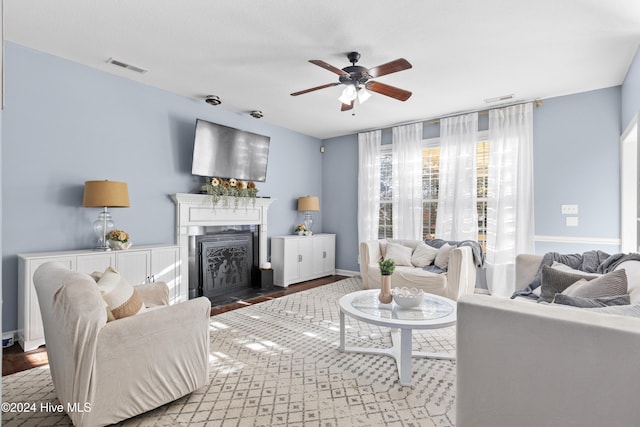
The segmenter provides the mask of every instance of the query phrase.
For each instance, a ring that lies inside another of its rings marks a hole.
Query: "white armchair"
[[[86,274],[70,271],[61,264],[47,263],[39,267],[33,276],[42,315],[47,351],[52,379],[59,400],[76,426],[101,426],[115,423],[150,410],[184,396],[208,383],[209,331],[210,301],[205,297],[174,305],[157,308],[129,317],[107,322],[106,307],[95,280]],[[147,307],[162,305],[168,301],[168,287],[163,282],[135,288]]]
[[[415,287],[429,293],[457,300],[460,296],[474,292],[476,281],[476,266],[473,259],[473,254],[470,247],[458,247],[450,251],[448,270],[444,273],[437,274],[418,267],[402,266],[397,266],[391,278],[391,287]],[[360,270],[364,289],[370,289],[381,288],[381,277],[378,262],[383,256],[383,247],[388,241],[387,239],[360,242]],[[414,249],[421,241],[417,240],[389,240],[391,242],[398,243]]]

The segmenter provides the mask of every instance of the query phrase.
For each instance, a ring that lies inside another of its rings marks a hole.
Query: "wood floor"
[[[16,342],[13,346],[3,349],[2,358],[2,376],[7,375],[48,364],[48,360],[45,346],[42,346],[35,350],[27,352],[23,352],[22,348]],[[215,315],[287,295],[338,281],[346,278],[346,276],[335,275],[291,285],[286,288],[281,288],[267,294],[245,300],[239,300],[235,302],[224,305],[212,307],[211,312],[211,316]]]

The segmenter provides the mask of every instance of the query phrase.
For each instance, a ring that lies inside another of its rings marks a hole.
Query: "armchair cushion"
[[[114,319],[119,319],[141,313],[146,309],[141,298],[132,285],[127,282],[113,267],[108,267],[98,280],[97,285],[104,300]]]

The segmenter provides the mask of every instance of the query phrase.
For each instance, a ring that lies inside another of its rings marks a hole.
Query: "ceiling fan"
[[[371,95],[367,90],[381,94],[402,101],[406,101],[412,94],[412,92],[382,83],[370,80],[370,79],[412,68],[412,66],[406,59],[402,58],[368,69],[362,66],[356,65],[361,55],[357,52],[349,52],[346,57],[353,64],[342,69],[333,66],[321,60],[309,60],[309,62],[339,75],[339,81],[327,84],[292,93],[292,97],[318,90],[342,84],[346,86],[343,91],[339,99],[342,103],[341,111],[353,109],[356,97],[361,104],[368,99]]]

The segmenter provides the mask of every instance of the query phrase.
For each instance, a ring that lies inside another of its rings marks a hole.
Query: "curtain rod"
[[[485,108],[462,111],[458,112],[426,119],[407,122],[403,122],[390,125],[384,128],[371,129],[360,131],[359,133],[392,128],[398,126],[420,123],[425,124],[437,124],[443,119],[468,114],[476,112],[483,115],[488,114],[490,110],[502,108],[529,103],[533,103],[536,108],[540,107],[543,103],[543,100],[539,99],[533,99],[531,100],[501,104],[491,108]]]

